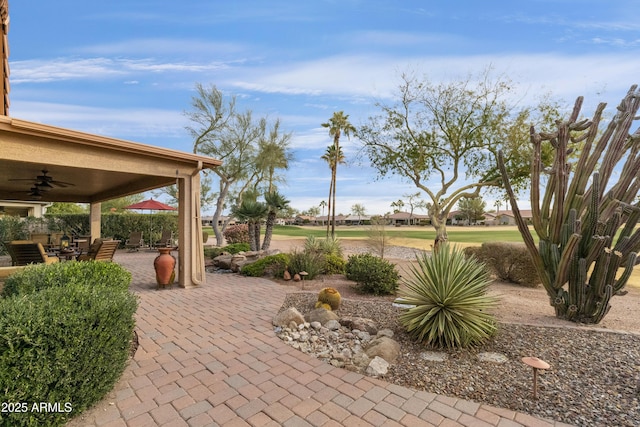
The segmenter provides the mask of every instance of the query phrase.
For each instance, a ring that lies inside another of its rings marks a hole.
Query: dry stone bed
[[[375,319],[378,328],[393,331],[393,339],[401,345],[398,357],[379,378],[398,385],[501,407],[579,426],[640,426],[640,335],[599,331],[583,327],[549,327],[501,323],[497,335],[484,345],[475,348],[446,350],[428,348],[411,340],[397,321],[398,308],[387,301],[344,299],[337,313],[340,318],[359,317]],[[521,358],[534,355],[550,363],[551,369],[540,373],[538,380],[538,399],[532,399],[532,369],[523,364]],[[305,312],[311,311],[318,294],[301,292],[287,295],[281,310],[294,306]],[[343,340],[351,334],[365,347],[364,340],[352,331],[344,330],[344,337],[316,338],[316,342],[326,341],[336,345],[335,354],[348,348],[352,355],[358,354],[357,348]],[[331,362],[332,358],[325,358],[330,363],[350,369],[350,362],[345,359]],[[326,351],[310,346],[311,353]],[[310,323],[303,331],[315,329]],[[295,331],[286,332],[280,331],[283,337]]]

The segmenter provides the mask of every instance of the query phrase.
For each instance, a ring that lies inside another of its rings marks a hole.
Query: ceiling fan
[[[74,186],[74,184],[66,182],[54,180],[49,174],[48,176],[48,170],[45,169],[41,170],[42,175],[36,175],[34,187],[40,191],[44,191],[51,188],[57,187],[66,188],[64,187]],[[33,178],[15,178],[13,179],[9,179],[9,181],[33,181]],[[33,191],[33,187],[31,190]]]

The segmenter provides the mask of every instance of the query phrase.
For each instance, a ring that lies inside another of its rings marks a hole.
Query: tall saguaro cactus
[[[640,203],[637,198],[640,187],[640,128],[629,133],[634,121],[639,120],[640,92],[634,84],[622,100],[615,116],[601,133],[599,127],[606,104],[599,104],[593,118],[578,121],[583,99],[579,96],[569,120],[557,123],[557,131],[549,133],[537,132],[531,127],[530,138],[534,148],[531,173],[532,183],[530,191],[533,225],[539,239],[538,248],[520,212],[502,158],[499,158],[499,166],[517,223],[557,317],[584,323],[599,323],[610,309],[610,299],[623,290],[636,263],[636,255],[640,248]],[[544,173],[541,160],[542,146],[547,143],[554,147],[555,157],[550,170]],[[571,165],[568,158],[575,149],[577,162]],[[544,194],[541,200],[541,180],[546,177]]]

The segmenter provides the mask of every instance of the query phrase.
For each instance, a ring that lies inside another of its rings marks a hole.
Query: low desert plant
[[[344,274],[346,267],[346,262],[343,257],[336,255],[330,254],[324,256],[324,264],[323,273],[328,275],[333,274]]]
[[[282,277],[285,270],[290,262],[290,258],[288,254],[276,254],[272,255],[266,256],[252,263],[244,265],[241,270],[241,273],[247,276],[256,277],[261,277],[267,274],[273,275],[275,277]]]
[[[325,257],[323,254],[311,251],[295,251],[290,254],[289,270],[292,275],[304,271],[308,273],[307,280],[312,280],[324,271],[325,265]]]
[[[468,256],[473,255],[480,261],[485,263],[489,269],[498,279],[509,282],[529,287],[534,287],[540,284],[540,280],[530,255],[525,245],[516,243],[506,242],[485,242],[479,247],[468,247],[464,249],[464,253]]]
[[[325,239],[320,239],[310,234],[305,241],[304,250],[306,252],[311,252],[320,253],[326,255],[331,255],[339,257],[342,257],[342,245],[339,239],[335,237],[329,237]]]
[[[220,251],[225,252],[227,252],[231,254],[236,254],[240,252],[247,252],[251,249],[248,243],[243,242],[241,243],[236,243],[230,244],[220,249]]]
[[[356,289],[363,293],[376,294],[374,295],[391,294],[396,292],[398,285],[399,275],[394,264],[368,253],[351,255],[348,259],[345,267],[347,280],[348,279],[356,282]]]
[[[410,335],[418,341],[436,347],[463,347],[479,343],[492,336],[496,330],[496,322],[490,311],[496,306],[497,300],[486,293],[490,280],[486,267],[473,257],[467,258],[460,249],[445,244],[431,255],[423,254],[417,257],[417,264],[410,267],[412,277],[404,280],[396,302],[412,306],[401,313],[398,319]]]

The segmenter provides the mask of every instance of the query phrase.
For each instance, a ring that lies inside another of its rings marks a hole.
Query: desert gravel
[[[497,334],[483,345],[467,349],[447,350],[428,348],[413,341],[396,321],[399,310],[387,300],[345,300],[337,313],[341,316],[357,316],[375,319],[381,328],[389,328],[395,331],[395,338],[402,346],[401,356],[382,379],[392,383],[416,389],[488,404],[579,426],[640,426],[640,335],[593,330],[583,327],[547,327],[500,323]],[[552,365],[548,371],[540,371],[538,381],[538,398],[534,401],[532,393],[532,369],[522,363],[521,358],[527,356],[536,356]],[[316,293],[289,293],[282,308],[307,306]],[[485,352],[496,353],[506,356],[506,362],[479,361],[478,355]],[[445,361],[432,361],[433,352],[444,353]]]

